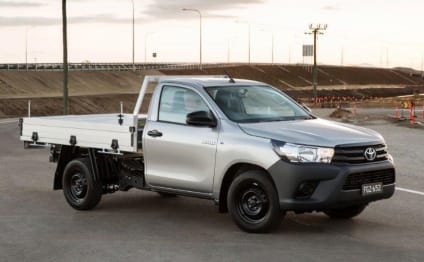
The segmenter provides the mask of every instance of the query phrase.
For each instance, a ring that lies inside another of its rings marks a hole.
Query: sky
[[[302,45],[312,43],[312,36],[305,34],[310,24],[328,24],[327,29],[318,38],[317,50],[319,64],[372,66],[383,67],[410,67],[421,70],[424,52],[424,34],[421,28],[424,15],[424,1],[418,0],[231,0],[134,0],[135,14],[135,62],[199,62],[199,15],[194,12],[183,12],[181,8],[195,8],[201,11],[203,19],[203,61],[212,63],[219,62],[248,62],[248,29],[250,24],[251,62],[272,63],[272,52],[276,63],[295,63],[312,62],[311,58],[302,58]],[[132,0],[67,0],[68,23],[68,49],[70,62],[132,62]],[[0,63],[24,63],[27,57],[28,62],[62,62],[61,0],[0,0]],[[157,58],[152,57],[152,53],[157,53]]]

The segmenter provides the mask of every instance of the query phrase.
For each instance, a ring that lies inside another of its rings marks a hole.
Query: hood
[[[384,143],[383,137],[378,133],[370,129],[346,124],[339,123],[322,119],[313,119],[309,120],[282,121],[239,124],[240,128],[249,135],[267,138],[280,141],[297,144],[321,146],[324,147],[332,147],[343,144],[366,143]]]

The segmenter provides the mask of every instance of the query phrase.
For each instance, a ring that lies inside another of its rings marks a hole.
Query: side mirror
[[[215,127],[217,126],[217,122],[215,118],[211,112],[203,111],[197,111],[187,114],[186,121],[187,125],[198,126],[202,126]]]

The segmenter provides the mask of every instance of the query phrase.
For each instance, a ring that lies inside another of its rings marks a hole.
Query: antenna
[[[235,81],[230,74],[229,74],[227,70],[224,70],[225,74],[228,76],[230,84],[231,83],[237,83]]]

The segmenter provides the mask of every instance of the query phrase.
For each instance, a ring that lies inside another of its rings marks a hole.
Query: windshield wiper
[[[300,120],[306,120],[313,119],[313,117],[309,116],[292,116],[288,117],[283,117],[267,118],[263,118],[245,119],[237,121],[240,123],[252,123],[271,122],[287,121]]]
[[[298,120],[309,120],[314,118],[311,116],[296,116],[295,119]]]

